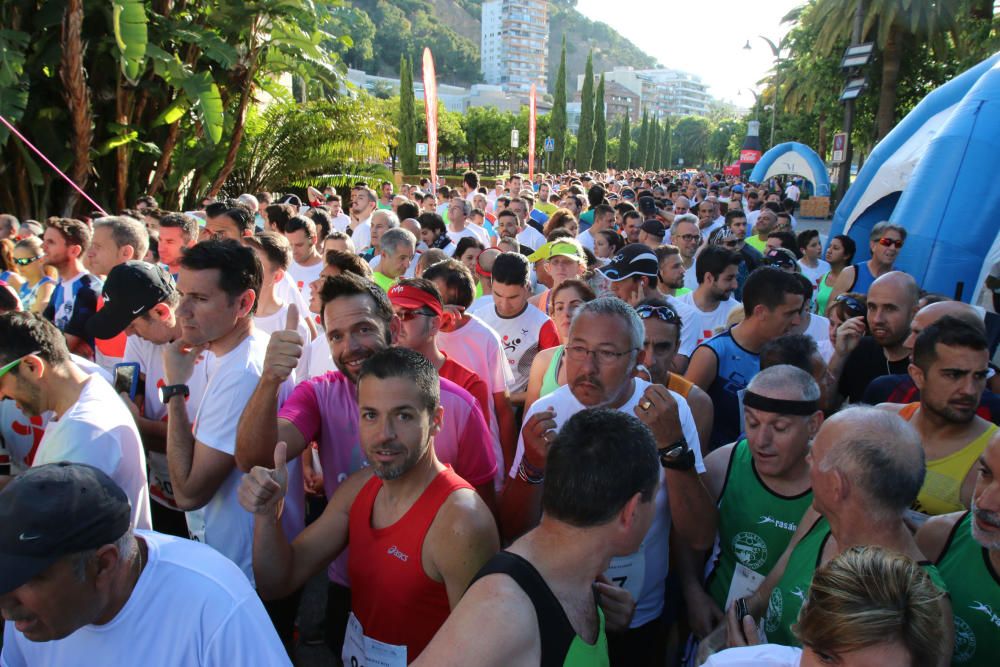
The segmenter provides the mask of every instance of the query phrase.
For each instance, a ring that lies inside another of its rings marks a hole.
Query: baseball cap
[[[773,266],[781,268],[797,268],[797,261],[794,254],[788,249],[779,247],[770,249],[765,253],[763,261],[764,265]]]
[[[657,276],[659,265],[655,254],[646,244],[633,243],[625,246],[614,256],[608,264],[598,267],[598,271],[612,282],[616,282],[634,276]]]
[[[543,259],[550,259],[556,256],[562,256],[571,258],[580,261],[586,261],[586,257],[578,243],[559,238],[558,240],[545,243],[536,251],[527,257],[529,262],[534,263]]]
[[[86,464],[60,462],[31,468],[13,479],[0,494],[0,594],[5,594],[24,584],[64,556],[94,549],[114,542],[128,530],[131,523],[131,510],[129,500],[124,491],[101,470]]]
[[[659,220],[651,219],[646,219],[641,226],[641,230],[647,233],[658,237],[662,239],[666,233],[666,228]]]
[[[86,327],[87,333],[99,339],[113,338],[126,329],[135,318],[147,312],[157,304],[167,299],[174,291],[174,285],[167,271],[158,265],[135,260],[116,265],[109,273],[103,287],[104,306],[88,320]]]
[[[740,184],[735,184],[731,189],[732,192],[739,193],[744,193],[744,187]]]
[[[655,199],[650,196],[643,196],[638,199],[637,206],[638,210],[645,215],[652,215],[656,213],[656,206]]]

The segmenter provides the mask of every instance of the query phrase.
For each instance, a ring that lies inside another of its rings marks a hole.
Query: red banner
[[[536,132],[536,85],[532,83],[529,94],[529,125],[528,148],[528,177],[529,183],[533,183],[535,160]]]
[[[437,148],[438,104],[436,78],[434,63],[430,49],[425,47],[423,54],[423,71],[425,114],[428,145],[428,157],[430,165],[430,176],[432,192],[436,192],[437,180]]]
[[[740,151],[740,162],[745,163],[756,164],[759,160],[762,154],[761,151],[746,149]]]

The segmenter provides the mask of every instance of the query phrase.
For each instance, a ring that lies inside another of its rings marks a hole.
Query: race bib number
[[[195,541],[205,543],[205,522],[204,509],[202,509],[185,512],[185,515],[191,539]]]
[[[612,558],[609,566],[604,576],[614,584],[627,590],[638,604],[643,589],[645,576],[645,566],[644,543],[637,552],[626,556]]]
[[[350,615],[345,635],[342,657],[344,667],[407,667],[407,650],[405,646],[392,645],[387,643],[378,641],[364,635],[363,628],[353,612]]]
[[[724,608],[724,610],[728,610],[735,600],[742,597],[747,597],[755,592],[763,581],[765,577],[753,570],[737,562]]]

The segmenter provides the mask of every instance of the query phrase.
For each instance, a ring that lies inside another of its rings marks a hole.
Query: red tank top
[[[410,509],[393,525],[380,529],[373,528],[371,520],[374,501],[383,484],[382,480],[372,477],[361,490],[352,505],[349,520],[349,546],[348,568],[352,589],[352,611],[360,623],[366,636],[379,641],[407,647],[407,662],[415,661],[451,612],[445,585],[430,579],[425,573],[421,558],[423,542],[431,524],[447,497],[456,490],[474,488],[447,466],[430,484]]]

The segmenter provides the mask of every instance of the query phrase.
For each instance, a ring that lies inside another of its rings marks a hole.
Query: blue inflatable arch
[[[992,265],[1000,259],[1000,235],[995,212],[1000,203],[995,164],[1000,151],[1000,54],[996,54],[930,93],[875,147],[836,211],[830,235],[847,234],[858,243],[857,262],[870,258],[868,235],[875,223],[888,219],[903,225],[908,231],[907,242],[896,266],[914,276],[924,289],[969,301],[974,300]]]
[[[816,152],[806,145],[796,142],[787,142],[776,145],[766,152],[755,166],[750,176],[750,182],[761,183],[774,176],[787,174],[801,176],[813,184],[815,196],[829,197],[831,192],[828,173],[825,165]]]

